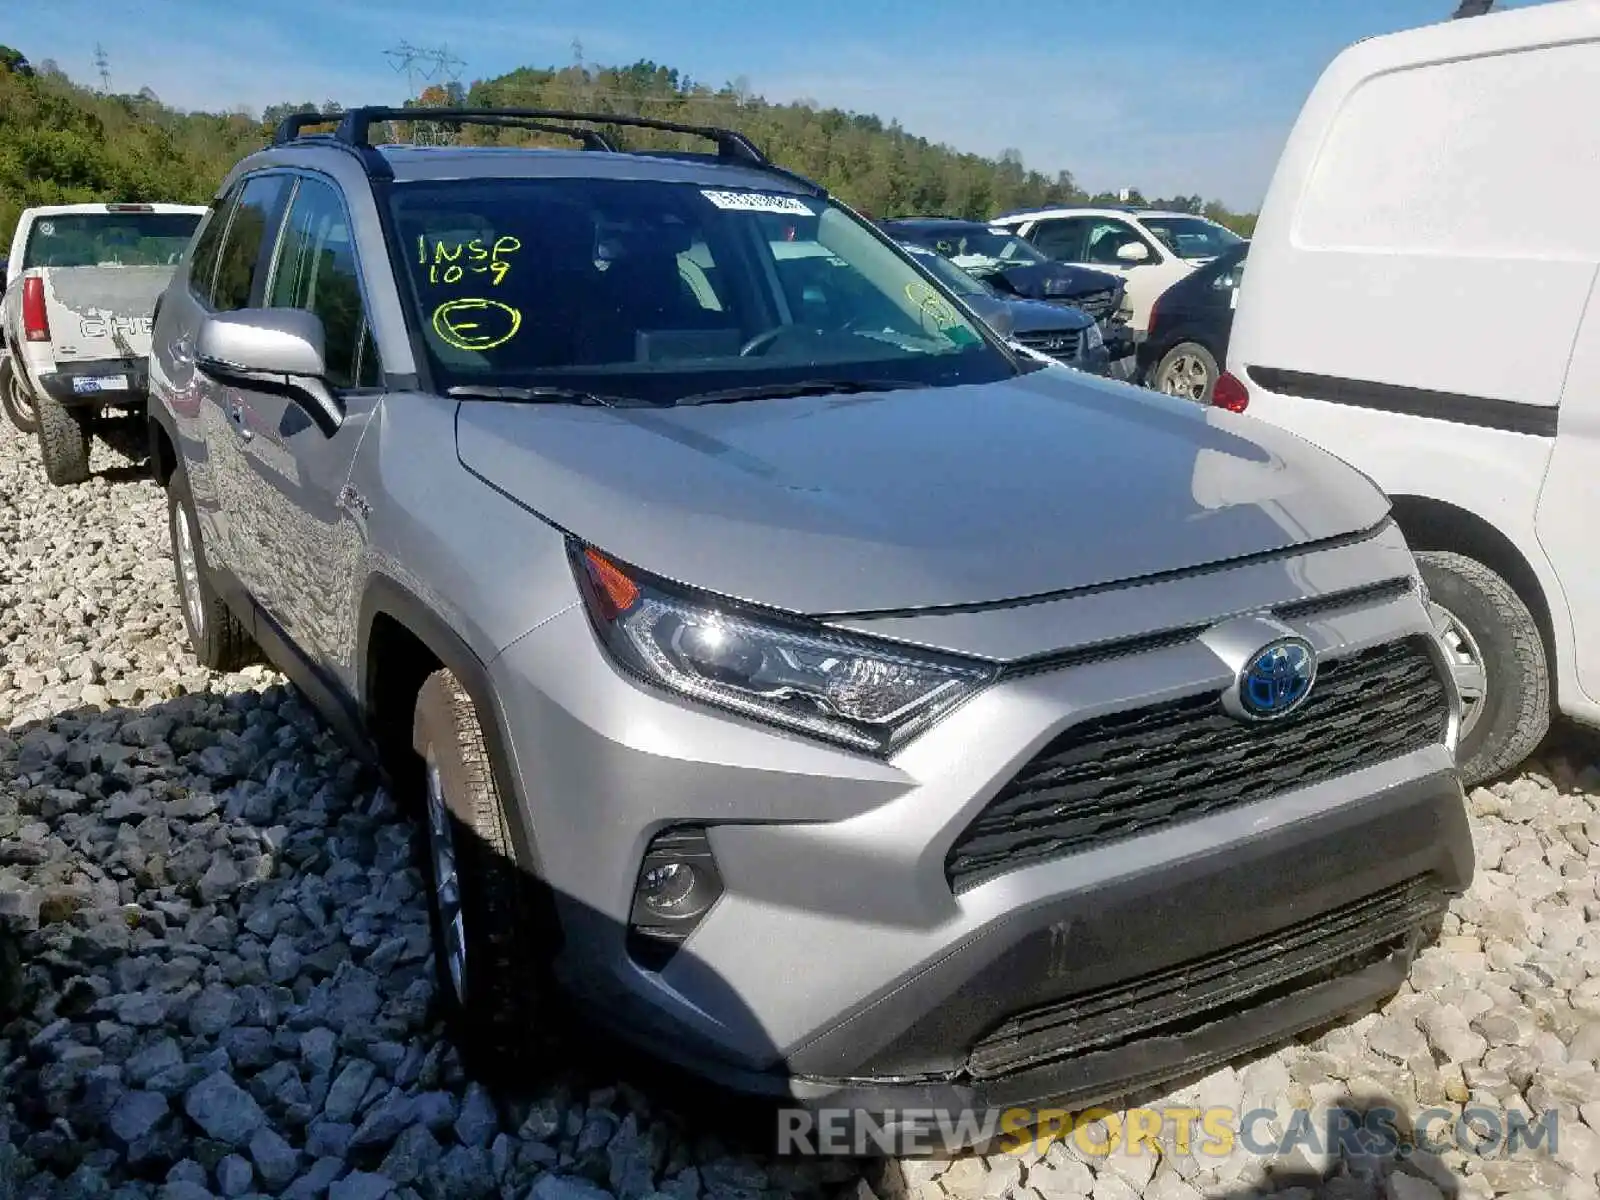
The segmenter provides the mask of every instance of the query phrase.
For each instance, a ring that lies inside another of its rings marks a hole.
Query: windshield
[[[665,404],[707,391],[820,380],[940,385],[986,382],[1016,374],[1019,368],[883,240],[829,201],[796,194],[716,189],[678,182],[563,178],[424,181],[396,185],[391,204],[420,328],[441,387],[568,388]]]
[[[1187,260],[1212,258],[1245,240],[1226,228],[1203,218],[1185,217],[1145,217],[1140,220],[1144,227],[1157,237],[1176,255]]]
[[[961,266],[980,264],[1002,264],[1013,265],[1051,261],[1030,243],[1008,230],[989,228],[931,235],[928,246]]]
[[[111,212],[67,214],[42,217],[32,225],[23,256],[23,269],[39,267],[176,265],[203,213],[180,213]]]
[[[959,295],[980,297],[994,295],[989,287],[940,254],[920,247],[905,245],[906,249],[926,268]]]

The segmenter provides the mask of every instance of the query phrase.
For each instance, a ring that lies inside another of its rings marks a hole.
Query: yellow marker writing
[[[432,327],[442,341],[459,349],[471,351],[486,351],[504,344],[518,333],[522,317],[519,310],[500,302],[479,298],[459,298],[440,305],[433,314]]]

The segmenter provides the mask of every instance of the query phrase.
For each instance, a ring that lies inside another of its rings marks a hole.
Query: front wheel
[[[1483,783],[1521,764],[1545,736],[1550,724],[1550,683],[1545,648],[1538,626],[1524,601],[1500,575],[1478,561],[1456,553],[1423,550],[1415,555],[1429,595],[1429,608],[1435,634],[1443,648],[1463,704],[1457,759],[1462,781],[1469,787]]]
[[[1183,342],[1170,349],[1161,359],[1152,375],[1154,389],[1168,395],[1200,404],[1208,404],[1215,384],[1221,372],[1215,357],[1206,347],[1194,342]]]
[[[481,1077],[499,1077],[523,1064],[540,1033],[543,963],[535,937],[528,883],[522,878],[476,708],[454,673],[441,668],[426,679],[417,698],[413,726],[413,747],[422,760],[424,812],[435,956],[448,1025],[470,1071]]]
[[[27,387],[23,374],[8,356],[0,362],[0,407],[14,426],[23,434],[33,434],[37,428],[37,414],[33,398]]]

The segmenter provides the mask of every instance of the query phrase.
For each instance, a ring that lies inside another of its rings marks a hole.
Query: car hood
[[[670,409],[609,409],[471,400],[458,410],[458,454],[464,466],[558,527],[622,560],[662,576],[736,598],[802,613],[825,614],[980,604],[1106,584],[1268,552],[1367,529],[1382,520],[1389,503],[1364,476],[1292,435],[1260,422],[1075,373],[1043,370],[1000,383],[831,397],[805,397]]]
[[[1117,288],[1123,282],[1119,276],[1093,269],[1052,262],[1048,263],[1029,263],[973,269],[992,278],[997,276],[1021,297],[1042,300],[1048,298],[1064,299]]]

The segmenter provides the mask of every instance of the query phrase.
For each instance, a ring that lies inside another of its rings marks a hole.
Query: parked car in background
[[[1206,404],[1225,363],[1233,316],[1249,247],[1244,241],[1166,289],[1153,304],[1147,335],[1138,346],[1139,379],[1146,385],[1170,395]]]
[[[939,253],[906,241],[900,246],[960,296],[976,314],[1005,338],[1077,369],[1104,375],[1110,362],[1099,323],[1080,309],[1019,298],[996,290],[993,286],[967,272]]]
[[[948,217],[908,217],[879,221],[879,226],[900,243],[912,243],[939,253],[994,288],[1013,295],[1081,309],[1101,323],[1103,335],[1113,360],[1133,354],[1133,339],[1125,334],[1125,282],[1112,273],[1054,263],[1013,232],[980,222]]]
[[[1452,751],[1458,703],[1385,497],[1355,470],[1279,429],[1185,406],[1019,355],[873,226],[730,131],[596,112],[573,129],[584,151],[373,146],[370,130],[416,110],[351,109],[331,136],[299,136],[319,115],[289,117],[271,145],[236,164],[159,309],[151,369],[151,455],[166,493],[180,606],[193,653],[214,668],[268,655],[421,815],[440,1002],[471,1067],[517,1078],[559,991],[593,1024],[731,1088],[869,1116],[1097,1101],[1209,1067],[1391,995],[1473,869],[1472,844]],[[705,154],[619,151],[612,131],[643,127],[709,138]],[[477,120],[549,124],[563,113],[499,109]]]
[[[1600,563],[1594,534],[1600,491],[1600,224],[1588,219],[1529,220],[1528,191],[1569,200],[1600,194],[1600,162],[1590,115],[1600,111],[1600,4],[1552,3],[1459,19],[1361,42],[1336,57],[1312,91],[1289,137],[1264,202],[1234,323],[1227,369],[1212,402],[1287,428],[1361,468],[1392,496],[1394,518],[1417,554],[1435,620],[1466,700],[1461,746],[1462,775],[1476,784],[1515,768],[1539,744],[1555,712],[1600,729]]]
[[[1125,281],[1130,326],[1140,338],[1148,331],[1150,307],[1167,288],[1244,239],[1216,222],[1192,214],[1129,208],[1095,208],[1066,206],[1019,211],[996,217],[990,224],[1017,233],[1049,259],[1116,274]]]
[[[106,409],[140,409],[145,402],[152,313],[206,207],[163,204],[78,204],[29,208],[21,214],[8,257],[4,295],[0,299],[0,337],[8,351],[0,384],[0,400],[9,419],[23,432],[36,432],[47,478],[57,486],[86,480],[93,420]]]

